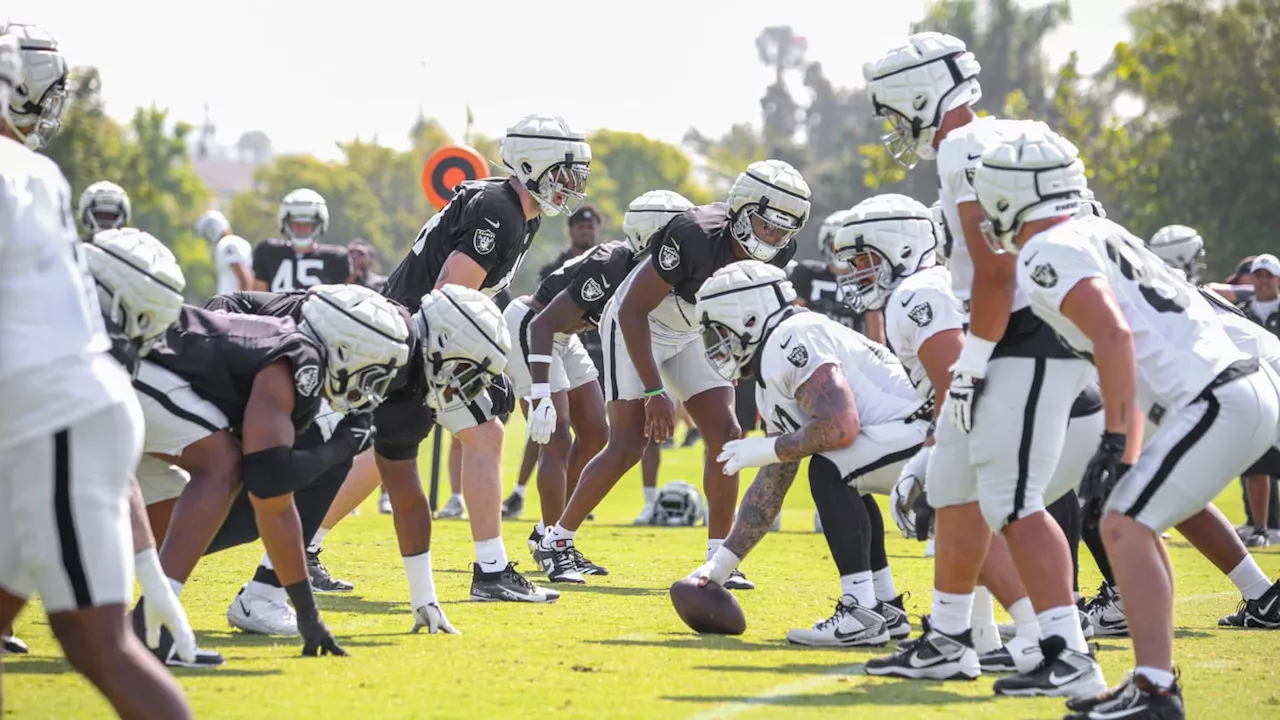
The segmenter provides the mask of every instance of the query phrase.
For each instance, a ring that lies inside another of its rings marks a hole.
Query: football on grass
[[[730,592],[717,583],[710,582],[704,587],[700,587],[695,580],[685,578],[674,583],[670,588],[671,601],[679,617],[690,628],[700,634],[742,635],[746,628],[746,619],[740,604]]]

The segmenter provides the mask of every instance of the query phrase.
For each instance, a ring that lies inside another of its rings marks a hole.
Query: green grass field
[[[461,636],[412,635],[408,595],[390,518],[378,514],[373,500],[328,537],[324,559],[334,574],[357,583],[354,594],[319,598],[326,621],[351,654],[348,658],[300,658],[300,645],[230,631],[225,608],[258,561],[261,545],[240,548],[204,561],[182,595],[202,645],[223,651],[228,663],[214,672],[177,671],[199,718],[463,718],[555,713],[560,717],[763,718],[817,717],[852,711],[863,717],[926,718],[1049,718],[1062,716],[1061,700],[995,699],[989,676],[972,683],[930,683],[869,679],[860,664],[884,650],[807,649],[786,644],[785,632],[829,615],[840,587],[823,538],[813,532],[813,508],[804,481],[797,483],[784,511],[783,531],[769,536],[743,566],[760,589],[738,594],[748,616],[748,631],[740,638],[700,637],[685,628],[669,605],[666,588],[702,562],[705,530],[630,527],[640,503],[638,470],[625,478],[579,535],[579,547],[613,573],[584,587],[567,587],[556,606],[470,603],[468,597],[472,550],[466,522],[437,522],[432,553],[440,598]],[[1238,596],[1228,581],[1177,537],[1169,544],[1178,575],[1176,651],[1190,717],[1280,718],[1280,635],[1260,631],[1220,631],[1215,620],[1234,609]],[[5,718],[109,718],[111,710],[89,685],[69,670],[37,606],[21,617],[16,630],[33,647],[30,656],[4,658]],[[928,611],[933,562],[922,558],[923,544],[902,540],[894,528],[888,546],[899,589],[913,593],[906,604],[913,617]],[[665,453],[661,481],[682,478],[700,482],[700,447]],[[1127,640],[1101,641],[1100,660],[1113,683],[1132,664]],[[525,545],[531,522],[524,520],[503,525],[508,552],[526,568],[531,565]],[[511,425],[505,455],[508,485],[513,484],[523,441],[523,424]],[[1239,492],[1233,485],[1220,500],[1233,520],[1242,516]],[[1262,551],[1258,560],[1269,575],[1280,573],[1280,552]],[[1090,594],[1099,580],[1091,562],[1081,581]],[[527,507],[538,507],[532,490]]]

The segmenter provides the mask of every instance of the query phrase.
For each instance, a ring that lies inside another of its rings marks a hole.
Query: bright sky
[[[96,65],[101,71],[109,113],[127,119],[137,106],[154,104],[171,109],[171,117],[200,124],[207,104],[221,143],[231,144],[245,131],[263,129],[280,152],[310,152],[329,159],[338,155],[334,142],[358,136],[401,148],[420,107],[460,140],[469,104],[479,132],[498,137],[511,122],[530,112],[558,113],[586,132],[600,127],[636,131],[677,144],[690,126],[715,136],[737,121],[759,121],[759,98],[773,75],[757,60],[754,38],[766,25],[789,24],[808,40],[808,59],[821,61],[828,77],[839,86],[860,85],[862,65],[907,35],[909,23],[922,17],[927,0],[737,0],[731,3],[666,0],[542,3],[490,0],[475,3],[369,0],[347,3],[288,0],[222,0],[198,4],[156,0],[47,0],[27,4],[11,19],[40,25],[58,40],[71,65]],[[1074,22],[1051,38],[1048,51],[1056,63],[1076,49],[1086,71],[1102,65],[1114,44],[1128,37],[1123,15],[1135,0],[1072,0]]]

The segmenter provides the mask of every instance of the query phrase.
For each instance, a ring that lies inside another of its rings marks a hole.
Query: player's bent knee
[[[487,447],[492,448],[501,446],[504,436],[504,428],[497,418],[490,418],[488,421],[459,431],[455,434],[455,438],[465,447]]]

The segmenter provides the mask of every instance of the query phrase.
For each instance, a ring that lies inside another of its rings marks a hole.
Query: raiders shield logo
[[[665,245],[659,250],[658,260],[660,267],[664,270],[671,271],[680,264],[680,255],[677,249]]]
[[[315,365],[306,365],[297,369],[295,373],[295,383],[298,393],[305,397],[312,397],[317,394],[319,387],[319,368]]]
[[[807,364],[809,357],[806,346],[802,344],[797,344],[788,355],[787,359],[795,366],[799,368],[803,367]]]
[[[909,318],[919,326],[923,327],[931,323],[933,316],[931,305],[927,302],[916,306],[909,311]]]
[[[1045,288],[1053,288],[1058,282],[1058,275],[1051,265],[1047,264],[1036,265],[1031,274],[1032,280],[1038,285]]]
[[[591,302],[598,300],[604,296],[604,291],[596,278],[590,278],[582,285],[581,295],[584,301]]]
[[[496,236],[494,232],[490,230],[481,228],[475,230],[473,238],[473,244],[477,253],[484,255],[491,253],[496,245]]]

